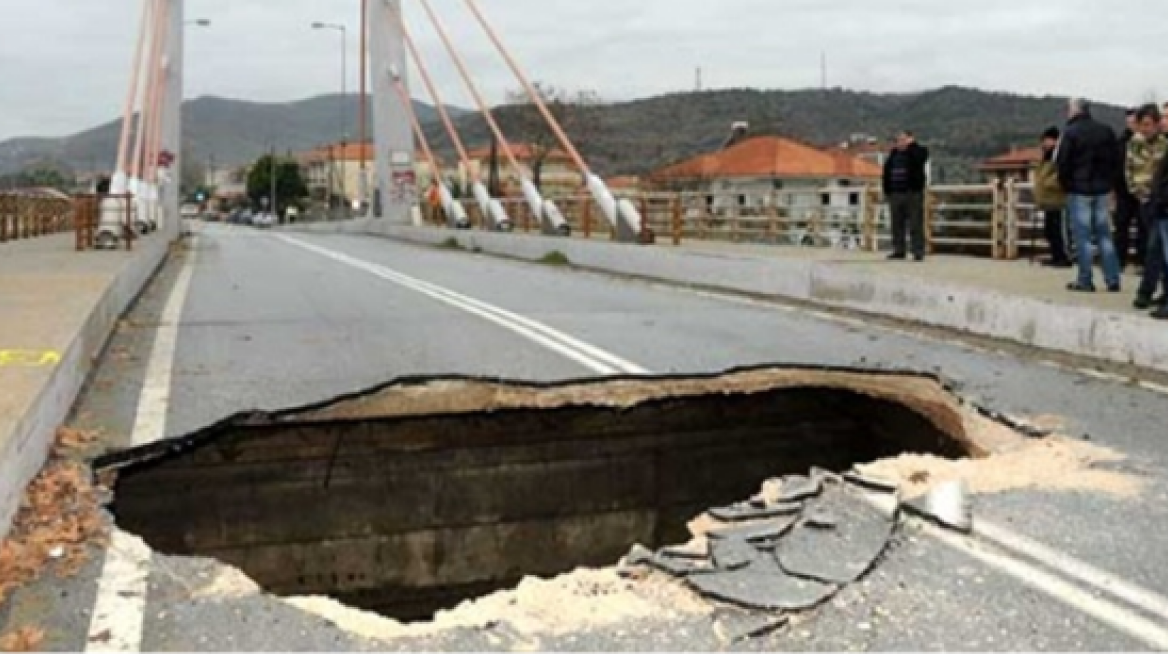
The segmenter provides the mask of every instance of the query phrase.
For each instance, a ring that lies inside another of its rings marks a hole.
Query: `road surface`
[[[1168,398],[1157,391],[1079,370],[777,305],[717,296],[546,266],[357,236],[312,236],[206,225],[186,250],[170,262],[114,337],[96,376],[76,408],[77,424],[100,427],[113,447],[189,432],[241,410],[282,408],[315,402],[412,374],[475,374],[548,381],[624,372],[699,373],[769,362],[934,369],[959,382],[964,394],[1014,415],[1066,417],[1072,434],[1115,449],[1128,457],[1117,467],[1145,482],[1138,499],[1075,491],[1022,490],[978,498],[977,518],[1005,530],[1001,546],[981,540],[953,545],[924,533],[912,533],[868,579],[787,631],[735,646],[745,650],[962,650],[1082,651],[1168,649],[1168,444]],[[351,635],[270,598],[195,604],[181,590],[206,564],[153,555],[141,603],[127,605],[143,628],[126,639],[143,650],[507,649],[522,637],[453,630],[426,640],[377,643]],[[76,582],[44,581],[20,596],[7,622],[40,613],[55,622],[48,646],[66,649],[93,648],[90,617],[110,568],[100,556]],[[664,617],[616,631],[580,629],[537,641],[542,649],[595,650],[725,649],[711,622],[671,619]]]

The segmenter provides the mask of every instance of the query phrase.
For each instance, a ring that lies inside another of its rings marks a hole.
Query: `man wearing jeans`
[[[1076,244],[1078,267],[1078,279],[1067,286],[1070,291],[1094,293],[1096,289],[1094,285],[1092,239],[1098,242],[1107,289],[1115,294],[1121,291],[1121,271],[1118,257],[1112,237],[1109,202],[1114,183],[1120,173],[1120,150],[1116,134],[1111,128],[1093,119],[1087,101],[1073,98],[1068,105],[1069,121],[1056,157],[1060,184],[1068,194],[1068,207]]]
[[[923,261],[925,257],[924,214],[924,192],[927,185],[927,166],[930,155],[928,149],[918,144],[911,132],[905,131],[898,134],[896,146],[890,154],[884,168],[883,189],[891,210],[893,234],[893,252],[889,259],[896,260],[907,260],[910,237],[913,257],[917,261]]]

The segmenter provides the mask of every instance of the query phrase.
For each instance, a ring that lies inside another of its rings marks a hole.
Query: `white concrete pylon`
[[[408,221],[417,197],[417,182],[414,171],[414,140],[406,109],[394,92],[390,70],[406,71],[406,57],[405,48],[398,31],[389,28],[401,13],[401,0],[373,0],[367,3],[368,13],[371,82],[373,86],[372,110],[374,140],[376,145],[377,199],[375,203],[376,216],[403,223]],[[408,89],[408,80],[403,79],[402,84]]]

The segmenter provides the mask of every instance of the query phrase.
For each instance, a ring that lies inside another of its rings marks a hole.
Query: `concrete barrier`
[[[12,383],[15,388],[0,416],[0,536],[6,535],[19,507],[25,488],[45,463],[58,428],[63,424],[117,322],[134,301],[165,259],[169,246],[162,236],[136,241],[134,252],[108,281],[104,291],[95,293],[90,289],[79,290],[77,298],[70,298],[62,304],[89,303],[81,314],[82,320],[71,326],[60,326],[64,338],[54,345],[59,349],[60,362],[50,370],[28,372]]]
[[[851,310],[970,333],[1060,352],[1168,372],[1168,333],[1142,315],[1121,313],[1015,295],[969,285],[935,282],[925,279],[861,270],[843,263],[784,258],[751,252],[709,253],[573,239],[408,226],[375,221],[313,226],[313,232],[342,232],[378,235],[412,243],[437,245],[453,237],[465,247],[491,254],[536,261],[554,250],[563,253],[574,265],[607,272],[811,303],[831,308]]]

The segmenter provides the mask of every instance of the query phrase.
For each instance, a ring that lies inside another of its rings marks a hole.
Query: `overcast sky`
[[[694,88],[696,68],[703,67],[706,87],[806,88],[820,85],[820,52],[827,51],[829,85],[878,91],[912,91],[954,84],[1034,94],[1073,94],[1125,104],[1168,95],[1168,79],[1161,70],[1163,0],[1133,0],[1106,6],[1096,0],[980,0],[976,3],[924,0],[480,0],[532,76],[565,87],[594,89],[607,99],[619,100]],[[0,139],[21,135],[47,136],[73,133],[117,116],[125,89],[141,0],[0,0]],[[264,101],[290,101],[340,89],[340,34],[308,29],[313,20],[350,24],[350,90],[356,86],[358,0],[187,0],[187,18],[209,18],[214,26],[188,33],[187,96],[214,95]],[[434,0],[494,100],[514,84],[459,0]],[[405,0],[407,18],[437,72],[448,103],[472,105],[414,0]]]

